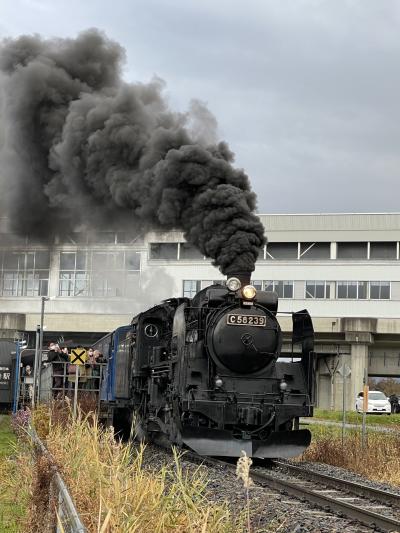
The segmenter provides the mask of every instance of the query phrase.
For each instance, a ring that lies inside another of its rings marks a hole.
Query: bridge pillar
[[[363,391],[365,367],[368,369],[368,352],[369,344],[363,343],[355,343],[351,345],[351,374],[350,379],[351,409],[354,410],[356,398],[359,392]]]
[[[355,408],[355,402],[357,394],[363,389],[365,368],[368,370],[369,358],[369,347],[374,341],[373,335],[376,331],[377,320],[370,318],[344,318],[342,321],[342,330],[345,334],[345,338],[346,342],[350,343],[351,348],[350,365],[351,369],[350,384],[351,403],[353,411]]]
[[[24,331],[26,324],[26,317],[24,314],[10,313],[0,313],[0,338],[13,339],[18,331]]]

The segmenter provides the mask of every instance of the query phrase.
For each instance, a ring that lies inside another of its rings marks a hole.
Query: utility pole
[[[362,429],[362,448],[365,448],[366,444],[366,417],[368,409],[368,394],[369,390],[368,383],[368,369],[367,366],[364,370],[364,377],[363,381],[364,385],[363,390],[363,406]]]
[[[40,333],[41,329],[40,325],[37,325],[36,332],[35,353],[34,366],[33,385],[32,404],[32,408],[36,407],[35,406],[36,393],[37,389],[38,381],[38,374],[39,352],[39,345]]]
[[[342,376],[342,388],[343,386],[342,395],[342,446],[344,446],[345,431],[346,423],[346,380],[351,374],[351,370],[347,364],[345,360],[345,354],[341,354],[343,355],[342,365],[340,369],[338,369],[338,373]]]
[[[42,356],[43,346],[43,338],[44,318],[45,306],[45,302],[49,300],[49,298],[47,297],[42,296],[41,301],[41,311],[40,330],[39,347],[38,370],[39,375],[38,378],[38,385],[37,400],[40,401],[41,377]]]
[[[16,352],[15,375],[14,390],[13,407],[12,411],[14,415],[15,414],[18,408],[19,393],[20,383],[20,368],[21,364],[20,363],[21,359],[20,342],[18,339],[16,342]]]

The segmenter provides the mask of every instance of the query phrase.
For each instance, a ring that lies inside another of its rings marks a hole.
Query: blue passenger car
[[[129,378],[131,370],[130,367],[129,349],[127,345],[127,335],[132,331],[132,326],[121,326],[114,331],[106,335],[94,344],[93,348],[99,350],[103,355],[106,361],[106,365],[104,369],[100,392],[100,398],[103,414],[107,411],[107,417],[112,420],[115,409],[124,405],[129,398]]]

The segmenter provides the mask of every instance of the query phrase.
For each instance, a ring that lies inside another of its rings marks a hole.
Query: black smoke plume
[[[205,117],[203,124],[213,124],[213,116],[200,104],[192,105],[192,115],[171,112],[162,96],[163,83],[157,79],[147,84],[126,84],[121,77],[121,66],[124,59],[124,50],[97,30],[89,30],[72,39],[44,40],[37,36],[24,36],[3,41],[0,48],[1,130],[0,174],[2,190],[8,193],[2,200],[15,232],[41,235],[66,232],[80,224],[113,226],[124,218],[144,229],[183,229],[186,239],[214,261],[223,273],[235,271],[253,271],[259,249],[264,243],[263,227],[255,213],[256,200],[246,173],[232,166],[233,156],[225,143],[209,144],[203,132],[192,131],[191,121],[201,121],[202,109]]]

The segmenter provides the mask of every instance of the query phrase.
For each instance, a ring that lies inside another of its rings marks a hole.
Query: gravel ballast
[[[255,484],[249,490],[252,533],[271,532],[279,531],[281,533],[330,533],[335,532],[358,533],[371,532],[375,530],[331,513],[307,503],[268,488]],[[210,501],[220,502],[225,501],[229,503],[232,514],[238,514],[246,509],[246,491],[243,486],[232,471],[219,466],[203,465],[208,481],[207,495]],[[170,465],[173,461],[171,454],[157,447],[148,446],[145,453],[145,468],[158,469],[165,465]],[[355,481],[361,480],[367,484],[381,488],[386,486],[379,483],[374,483],[342,469],[314,463],[300,463],[308,468]],[[193,472],[199,467],[183,457],[181,463],[184,470]],[[392,486],[387,489],[394,491]]]

